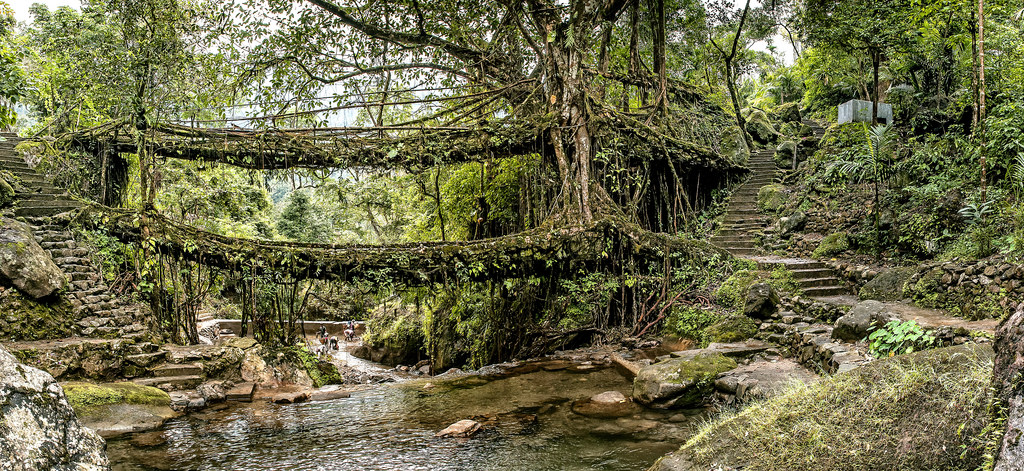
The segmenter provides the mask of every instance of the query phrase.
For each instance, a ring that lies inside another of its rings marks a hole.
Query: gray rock
[[[685,351],[683,356],[673,358],[641,368],[634,379],[633,396],[635,400],[653,407],[665,408],[694,406],[699,404],[712,392],[715,378],[721,373],[735,368],[737,364],[734,360],[721,354],[704,350]]]
[[[883,271],[868,282],[862,287],[859,294],[861,299],[883,301],[896,301],[904,298],[904,288],[911,277],[916,273],[916,269],[912,267],[903,267]]]
[[[898,319],[897,315],[889,311],[883,303],[875,300],[867,300],[859,303],[852,308],[849,313],[841,317],[837,320],[831,335],[833,339],[856,342],[864,338],[873,323],[884,324],[891,320]]]
[[[208,382],[201,384],[197,387],[197,393],[204,399],[206,403],[210,404],[218,402],[223,402],[226,398],[226,390],[223,381],[208,381]]]
[[[774,314],[780,302],[780,298],[776,290],[767,283],[758,283],[751,285],[747,293],[746,300],[744,306],[744,314],[752,318],[759,319],[766,319],[770,317]]]
[[[607,391],[600,394],[587,398],[575,401],[572,406],[572,411],[583,416],[607,418],[627,416],[633,414],[637,408],[633,402],[619,391]]]
[[[37,299],[49,296],[64,286],[66,282],[64,275],[47,253],[37,243],[29,226],[18,221],[0,217],[0,278],[5,278],[23,293]]]
[[[465,438],[473,435],[479,431],[481,427],[481,423],[469,419],[465,419],[459,421],[436,433],[435,437]]]
[[[997,330],[994,346],[996,355],[994,360],[993,377],[994,398],[1005,405],[1005,429],[994,464],[994,471],[1019,471],[1024,460],[1024,440],[1019,439],[1024,435],[1024,390],[1020,380],[1024,367],[1024,303],[1022,303],[1010,317],[1002,322]]]
[[[805,224],[807,219],[806,212],[798,211],[787,217],[782,217],[779,221],[781,230],[785,234],[793,233],[793,232],[801,230]]]
[[[61,388],[50,375],[40,370],[19,364],[13,356],[0,346],[0,458],[0,468],[13,471],[46,470],[68,471],[105,470],[109,468],[103,439],[95,432],[81,425],[76,417]]]

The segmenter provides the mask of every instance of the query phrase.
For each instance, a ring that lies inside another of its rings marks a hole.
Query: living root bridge
[[[477,161],[544,151],[543,131],[548,127],[543,122],[529,123],[488,122],[470,126],[430,127],[402,126],[341,128],[283,129],[259,130],[197,128],[168,123],[157,124],[145,131],[146,146],[156,157],[222,163],[246,169],[273,170],[296,168],[371,168],[415,170],[445,164]],[[137,153],[139,144],[134,129],[115,122],[60,137],[61,142],[93,154],[105,151],[124,153]]]
[[[725,259],[729,254],[709,244],[647,231],[607,216],[587,226],[578,225],[554,229],[542,228],[507,236],[475,241],[451,242],[432,242],[380,245],[340,245],[293,243],[226,237],[174,222],[156,212],[144,213],[118,210],[94,205],[82,211],[83,224],[104,227],[110,233],[125,242],[139,243],[148,238],[160,252],[224,269],[241,269],[246,267],[265,272],[284,272],[311,279],[387,281],[409,285],[423,285],[453,280],[481,281],[549,273],[553,263],[573,261],[598,265],[611,262],[609,247],[617,243],[629,248],[631,257],[661,262],[670,253],[700,260],[713,254]]]

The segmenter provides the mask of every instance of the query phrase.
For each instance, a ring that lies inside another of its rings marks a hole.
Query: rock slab
[[[7,280],[20,291],[33,298],[39,299],[52,295],[64,286],[66,281],[63,273],[46,252],[38,245],[29,226],[21,222],[12,219],[0,217],[0,277]]]
[[[109,469],[104,440],[96,433],[80,424],[62,389],[50,375],[40,370],[19,364],[15,358],[0,346],[0,458],[0,467],[6,470],[19,471],[37,470],[78,471],[104,470]]]
[[[479,422],[469,419],[464,419],[455,423],[436,433],[434,437],[445,438],[464,438],[469,437],[477,433],[481,429],[481,425]]]
[[[699,405],[713,390],[714,380],[719,374],[738,367],[736,361],[717,352],[702,350],[682,351],[678,357],[668,359],[642,368],[634,379],[633,398],[639,402],[657,408],[681,408]]]

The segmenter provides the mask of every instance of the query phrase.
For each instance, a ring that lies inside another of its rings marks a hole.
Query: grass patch
[[[154,387],[138,385],[130,382],[96,384],[85,382],[69,382],[62,385],[68,400],[77,413],[85,413],[101,406],[116,404],[126,404],[168,406],[171,400],[167,393]]]
[[[993,354],[990,345],[971,345],[932,350],[877,361],[867,366],[808,385],[793,386],[789,391],[731,416],[722,417],[703,426],[678,452],[695,469],[714,469],[718,466],[732,466],[764,471],[804,469],[855,470],[886,469],[915,470],[975,470],[983,461],[985,441],[982,433],[989,421],[987,413]]]

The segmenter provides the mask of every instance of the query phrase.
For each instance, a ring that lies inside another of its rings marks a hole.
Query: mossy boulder
[[[73,313],[73,307],[65,299],[41,301],[33,299],[14,289],[0,289],[0,323],[0,339],[7,341],[29,341],[72,337],[75,333],[75,317]]]
[[[733,315],[725,318],[709,327],[705,331],[705,335],[709,342],[714,343],[728,343],[739,342],[753,337],[758,331],[758,327],[754,320],[744,315]]]
[[[367,330],[363,338],[366,349],[353,350],[353,354],[372,361],[393,366],[401,364],[414,364],[425,357],[426,343],[423,324],[424,314],[413,306],[402,304],[399,299],[382,304],[373,310],[367,324]]]
[[[916,269],[912,267],[901,267],[883,271],[874,278],[865,284],[861,289],[859,294],[860,298],[865,300],[894,301],[899,300],[904,298],[904,289],[907,283],[910,279],[916,273]]]
[[[762,145],[773,144],[778,141],[780,136],[770,121],[767,115],[762,110],[755,110],[750,113],[746,123],[746,130],[755,141]]]
[[[15,195],[15,191],[13,187],[8,183],[2,174],[0,174],[0,208],[6,207],[12,204],[14,200]]]
[[[779,219],[780,228],[784,234],[789,234],[801,230],[807,222],[807,215],[802,211],[797,211],[789,216],[783,217]]]
[[[54,263],[47,252],[38,245],[31,229],[27,224],[7,218],[0,217],[0,282],[6,281],[30,297],[37,299],[45,298],[55,293],[65,285],[66,280],[62,271]]]
[[[716,290],[714,294],[716,303],[722,306],[738,309],[742,307],[749,287],[756,282],[759,278],[758,272],[751,270],[739,270],[734,273],[721,284]]]
[[[759,189],[757,199],[758,206],[762,211],[773,212],[777,212],[784,208],[790,196],[784,186],[777,184],[770,184],[764,186]]]
[[[813,256],[819,258],[828,258],[842,253],[850,249],[849,237],[846,231],[830,234],[821,240],[818,246],[813,252]]]
[[[796,469],[845,471],[882,469],[967,471],[981,468],[985,458],[988,420],[987,412],[993,367],[993,351],[989,345],[976,344],[925,351],[878,360],[865,366],[806,385],[795,385],[788,391],[733,414],[727,414],[701,427],[681,449],[659,460],[650,470],[657,471],[732,469],[779,471]]]
[[[642,368],[634,379],[633,392],[634,399],[649,406],[659,408],[680,408],[697,406],[712,393],[714,380],[719,374],[737,367],[736,361],[719,353],[697,350],[689,352],[683,352],[683,356],[668,359]]]
[[[774,156],[774,161],[779,168],[789,169],[793,168],[797,150],[797,142],[790,140],[788,140],[781,143],[776,149]]]
[[[731,162],[741,166],[746,165],[749,160],[750,155],[750,151],[747,146],[742,130],[736,125],[722,129],[720,136],[720,142],[719,144],[721,155],[725,157]]]
[[[780,105],[774,110],[778,114],[780,122],[791,123],[800,123],[802,119],[801,116],[799,103],[795,102],[791,102]]]
[[[129,382],[109,383],[70,382],[62,384],[69,402],[84,425],[96,431],[105,438],[136,432],[153,430],[162,426],[165,421],[179,415],[169,407],[170,399],[168,393],[153,387],[139,385]]]

